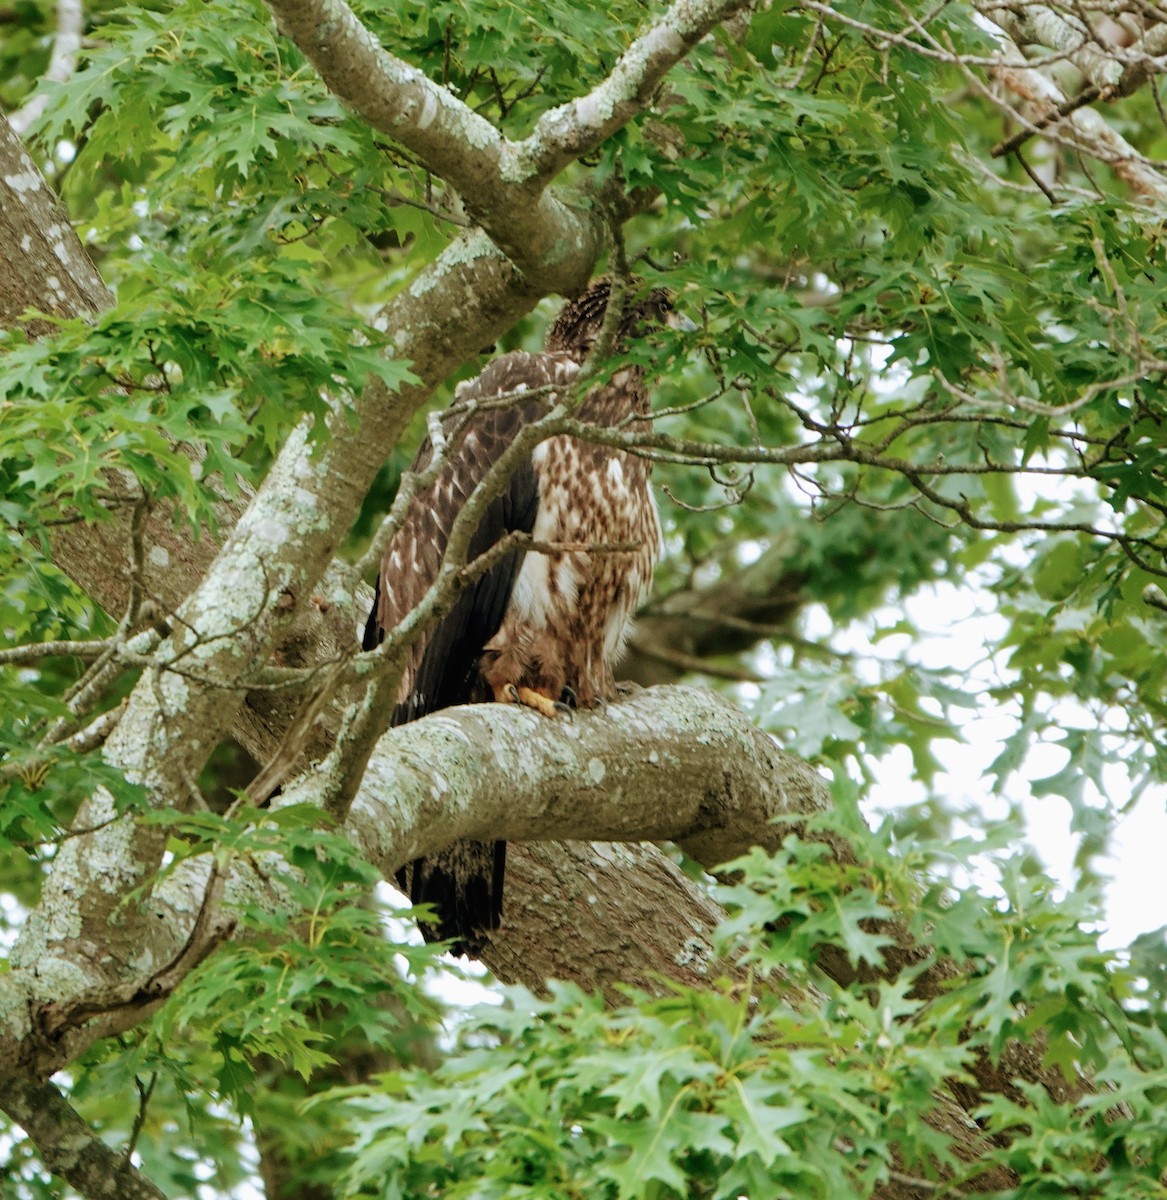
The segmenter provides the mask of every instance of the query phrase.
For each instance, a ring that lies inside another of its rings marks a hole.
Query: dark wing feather
[[[396,726],[449,706],[492,698],[482,690],[477,667],[484,648],[500,627],[525,552],[516,550],[509,553],[461,595],[450,612],[430,633],[408,697],[396,705],[391,723]],[[478,954],[482,948],[481,931],[497,929],[501,921],[506,842],[462,841],[429,858],[416,860],[398,874],[398,882],[414,904],[429,904],[438,918],[436,925],[422,924],[427,940],[453,940],[453,953]],[[533,464],[525,461],[514,474],[505,493],[492,502],[471,541],[468,556],[470,561],[490,548],[509,531],[531,532],[537,506],[537,488]]]
[[[369,651],[374,649],[383,641],[384,633],[378,618],[378,612],[380,605],[380,570],[374,584],[375,588],[374,600],[365,624],[362,640],[362,651]]]
[[[537,397],[525,403],[478,412],[461,432],[438,479],[416,498],[410,513],[387,548],[362,644],[369,650],[418,602],[439,570],[453,520],[477,484],[521,428],[544,412],[551,397]],[[395,726],[452,705],[489,699],[478,674],[480,654],[501,625],[524,554],[517,550],[503,558],[460,596],[449,613],[416,644],[393,716]],[[501,917],[505,843],[464,842],[411,864],[397,876],[415,904],[430,903],[436,915],[436,924],[421,926],[428,940],[453,939],[453,952],[475,954],[482,949],[484,932],[498,928]],[[578,367],[568,356],[555,354],[529,355],[519,350],[494,361],[478,378],[458,389],[461,403],[569,381]],[[486,551],[509,531],[532,531],[538,506],[537,480],[530,459],[515,472],[504,491],[489,506],[470,543],[470,560]],[[413,467],[422,469],[432,453],[427,440]]]
[[[396,706],[391,724],[399,725],[444,708],[487,698],[479,694],[477,664],[486,644],[498,631],[524,556],[522,549],[510,552],[462,593],[449,613],[429,633],[408,697]],[[526,460],[512,476],[505,492],[490,504],[469,545],[468,561],[472,561],[510,532],[532,532],[537,506],[537,485],[533,464]]]

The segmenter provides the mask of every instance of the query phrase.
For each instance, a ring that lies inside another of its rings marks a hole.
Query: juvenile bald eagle
[[[559,435],[539,444],[488,508],[470,544],[470,561],[511,531],[529,532],[537,544],[569,544],[564,550],[513,551],[462,593],[450,612],[413,645],[393,716],[395,726],[452,705],[481,701],[521,702],[552,715],[563,702],[587,707],[614,695],[613,666],[623,648],[633,615],[650,586],[661,539],[659,520],[649,483],[651,462],[623,451]],[[438,573],[453,520],[483,476],[523,426],[542,416],[573,383],[601,330],[610,292],[609,281],[599,280],[562,310],[541,353],[511,352],[490,363],[478,377],[457,387],[455,404],[513,395],[516,402],[479,411],[446,445],[447,458],[436,480],[416,497],[405,520],[387,546],[363,640],[365,650],[373,648],[420,600]],[[427,940],[453,939],[452,951],[476,956],[501,919],[505,842],[464,842],[410,864],[398,877],[414,903],[432,904],[437,920],[422,927]],[[644,429],[649,409],[643,370],[627,366],[589,392],[577,413],[581,420],[599,426]],[[666,317],[670,307],[660,292],[625,310],[616,343]],[[434,452],[427,438],[411,469],[424,470]],[[589,552],[579,546],[634,545],[635,550]]]

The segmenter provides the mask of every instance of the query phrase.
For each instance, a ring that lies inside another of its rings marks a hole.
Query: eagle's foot
[[[495,696],[496,701],[506,703],[516,703],[533,709],[550,718],[554,717],[561,711],[571,711],[567,707],[534,689],[508,684],[498,690]]]
[[[576,691],[569,685],[565,685],[561,691],[558,704],[561,710],[569,711],[578,709],[579,705],[579,700]]]

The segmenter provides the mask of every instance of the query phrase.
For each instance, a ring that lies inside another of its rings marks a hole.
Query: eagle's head
[[[580,363],[585,358],[600,334],[611,292],[611,280],[605,276],[593,281],[581,295],[570,301],[563,307],[547,337],[546,348],[550,351],[567,352]],[[658,288],[637,297],[634,280],[626,295],[625,309],[616,337],[616,345],[644,335],[654,326],[667,324],[673,327],[692,330],[695,326],[675,312],[667,291]]]

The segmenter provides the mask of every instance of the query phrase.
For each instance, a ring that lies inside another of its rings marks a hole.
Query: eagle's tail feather
[[[414,904],[429,904],[436,915],[436,922],[421,922],[421,929],[426,941],[451,940],[451,953],[476,957],[484,950],[488,933],[499,928],[501,922],[503,882],[505,872],[506,842],[491,842],[462,841],[434,855],[415,861],[398,875],[399,882]]]

